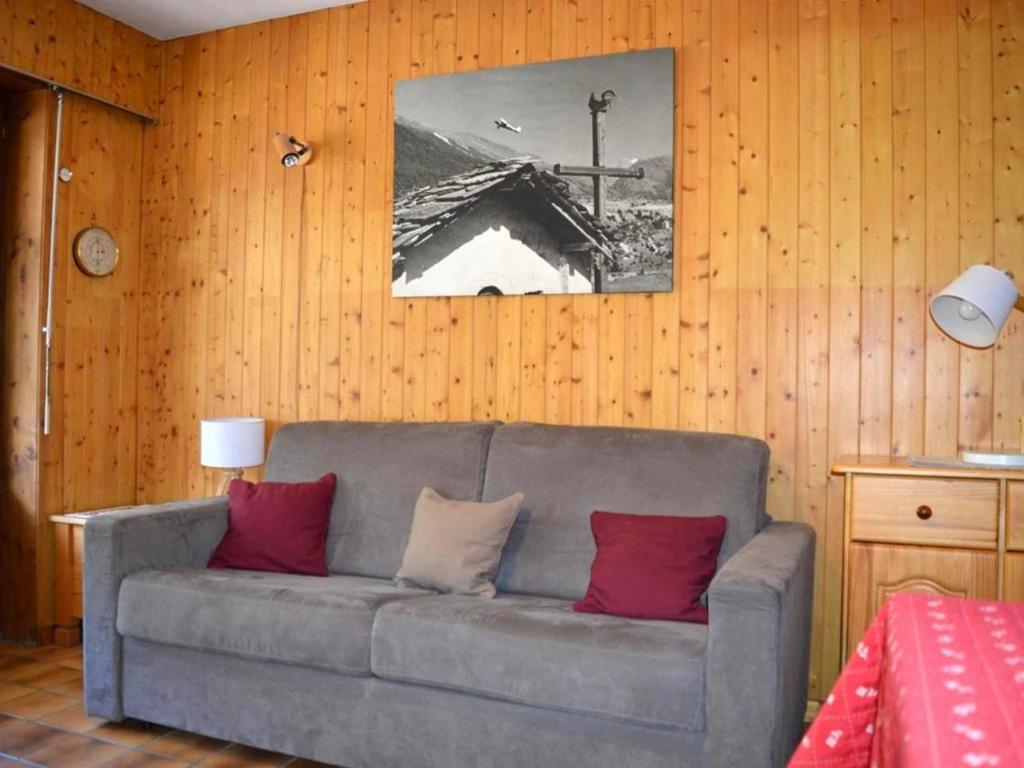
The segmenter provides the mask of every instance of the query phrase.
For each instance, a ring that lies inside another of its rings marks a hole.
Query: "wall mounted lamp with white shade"
[[[950,337],[963,345],[978,348],[985,348],[993,346],[1014,307],[1024,312],[1024,299],[1019,292],[1010,273],[988,265],[978,264],[970,267],[930,301],[930,310],[933,321]],[[965,462],[1001,466],[1024,466],[1024,416],[1021,420],[1021,452],[1006,454],[985,453],[974,451],[962,451],[961,457]]]
[[[216,495],[224,495],[231,480],[241,478],[243,469],[262,465],[264,461],[265,429],[265,420],[261,418],[243,417],[202,419],[200,427],[200,461],[203,466],[224,470]]]

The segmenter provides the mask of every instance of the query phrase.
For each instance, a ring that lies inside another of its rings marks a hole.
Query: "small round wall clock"
[[[82,229],[75,238],[73,245],[73,252],[76,264],[84,274],[94,277],[102,277],[111,274],[117,266],[119,259],[119,249],[112,235],[102,227],[95,226]]]

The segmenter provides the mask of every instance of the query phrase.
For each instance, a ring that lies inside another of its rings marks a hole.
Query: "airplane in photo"
[[[499,130],[503,129],[511,132],[518,133],[522,133],[522,127],[513,126],[504,118],[500,118],[494,121],[496,126]]]

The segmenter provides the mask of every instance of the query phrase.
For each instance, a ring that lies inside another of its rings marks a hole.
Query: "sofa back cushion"
[[[526,496],[506,546],[496,583],[498,590],[578,600],[586,593],[595,547],[589,524],[591,512],[598,510],[636,514],[692,516],[723,515],[728,522],[718,561],[719,567],[770,521],[764,510],[769,451],[763,441],[733,435],[600,427],[570,427],[517,423],[498,427],[491,441],[482,500],[493,501],[520,491]]]
[[[385,423],[335,422],[297,422],[280,427],[272,440],[265,468],[265,480],[289,482],[312,480],[332,471],[338,477],[327,541],[327,562],[330,572],[389,578],[397,574],[406,545],[417,500],[424,486],[430,486],[449,499],[480,501],[488,445],[495,427],[494,423]]]

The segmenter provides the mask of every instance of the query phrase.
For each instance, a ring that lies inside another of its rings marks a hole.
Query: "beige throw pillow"
[[[492,598],[497,593],[492,581],[499,565],[501,554],[524,497],[518,493],[496,502],[484,503],[448,500],[430,488],[424,488],[417,502],[409,539],[400,568],[394,580],[401,586],[418,586],[447,592]]]

